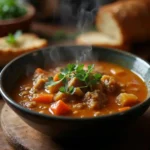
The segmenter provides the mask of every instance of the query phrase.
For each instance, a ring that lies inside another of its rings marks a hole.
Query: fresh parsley
[[[16,44],[17,43],[17,39],[22,35],[22,31],[18,30],[18,32],[17,30],[15,34],[9,33],[7,37],[6,38],[6,42],[9,44]]]
[[[53,81],[53,77],[50,77],[48,81],[49,82],[46,82],[45,86],[52,86],[57,84],[61,82],[63,82],[63,86],[61,87],[60,87],[59,91],[65,93],[69,94],[73,94],[75,90],[76,87],[72,86],[69,87],[68,85],[70,80],[75,77],[80,81],[82,81],[84,85],[85,86],[77,87],[81,89],[86,88],[90,88],[92,91],[92,87],[98,83],[99,83],[102,76],[101,74],[97,73],[95,73],[93,72],[94,68],[94,64],[90,65],[88,65],[87,69],[84,69],[84,64],[69,64],[64,68],[62,69],[59,75],[59,81]]]
[[[19,0],[0,0],[0,20],[3,20],[17,18],[23,16],[27,13],[27,9],[19,3]]]
[[[61,82],[62,80],[57,81],[53,81],[53,77],[49,77],[47,82],[46,82],[45,86],[47,86],[51,85],[52,86],[57,84]]]

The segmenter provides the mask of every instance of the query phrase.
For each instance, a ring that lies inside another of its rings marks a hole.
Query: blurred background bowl
[[[26,32],[27,31],[28,31],[32,22],[36,12],[34,7],[33,6],[29,4],[24,4],[26,5],[25,7],[27,8],[27,12],[24,16],[12,19],[6,20],[0,20],[0,37],[8,35],[9,33],[13,33],[17,31],[18,29]]]

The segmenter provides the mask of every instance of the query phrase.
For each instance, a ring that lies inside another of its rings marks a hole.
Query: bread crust
[[[127,1],[121,1],[106,5],[100,8],[97,14],[96,19],[96,24],[98,29],[101,30],[100,27],[101,24],[103,24],[101,17],[104,13],[109,13],[112,17],[112,19],[114,19],[120,30],[121,38],[122,43],[128,43],[145,41],[150,39],[150,1],[148,0],[142,0],[144,1],[138,0],[133,0],[129,1],[125,0]]]
[[[31,37],[30,38],[29,40],[32,40],[29,42],[33,43],[33,46],[32,44],[26,47],[22,47],[22,45],[21,45],[18,47],[12,46],[12,47],[10,46],[6,47],[0,46],[0,66],[4,66],[5,65],[10,61],[16,57],[25,53],[29,52],[42,48],[46,47],[48,44],[47,40],[43,39],[41,39],[37,36],[34,34],[23,34],[21,38],[24,38],[21,40],[25,39],[23,40],[28,40],[27,38]],[[0,45],[4,44],[6,42],[6,38],[5,40],[6,37],[2,37],[4,38],[0,38]],[[37,44],[39,45],[34,45],[34,44],[33,41],[36,40],[41,43]]]
[[[93,44],[88,46],[102,47],[109,48],[117,49],[125,51],[130,51],[130,46],[128,45],[110,45],[109,43],[107,44],[100,44],[96,43],[98,44]],[[77,45],[86,46],[88,45],[84,43],[77,43]]]
[[[117,43],[119,44],[110,44],[109,41],[106,45],[106,43],[100,43],[96,42],[92,43],[89,41],[89,43],[88,43],[83,40],[83,36],[85,35],[82,34],[80,35],[76,38],[76,41],[75,41],[77,45],[81,45],[85,46],[89,45],[90,46],[102,47],[111,48],[118,49],[126,51],[129,51],[130,50],[130,46],[126,44],[124,44],[124,45],[120,43],[121,44]],[[86,35],[84,36],[90,36],[90,32],[86,34],[85,32]]]

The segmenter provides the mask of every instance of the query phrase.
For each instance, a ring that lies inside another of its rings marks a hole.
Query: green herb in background
[[[79,32],[69,33],[68,33],[63,30],[58,30],[60,31],[56,31],[55,34],[53,34],[51,38],[53,41],[57,41],[70,40],[74,40],[77,36],[78,34],[79,36]]]
[[[57,41],[64,40],[62,39],[67,39],[67,35],[65,31],[61,30],[58,31],[57,30],[53,36],[52,35],[52,40]]]
[[[22,35],[22,31],[18,30],[15,34],[9,33],[7,37],[6,38],[6,42],[9,44],[16,44],[17,43],[17,39],[20,38],[18,37]]]
[[[90,30],[93,31],[97,31],[97,30],[96,26],[92,26]]]
[[[59,30],[55,32],[56,33],[52,35],[51,40],[56,41],[70,40],[74,40],[77,36],[81,34],[81,32],[67,33],[67,32],[63,30]],[[90,26],[92,27],[88,30],[91,31],[97,31],[96,27],[94,26]]]
[[[23,16],[27,13],[26,7],[25,9],[24,7],[20,5],[18,0],[0,0],[0,20],[12,19],[15,18]]]

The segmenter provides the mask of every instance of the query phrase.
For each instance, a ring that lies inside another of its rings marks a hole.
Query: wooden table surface
[[[118,147],[120,147],[119,149],[122,147],[123,150],[131,149],[142,150],[150,150],[150,112],[150,108],[137,122],[130,130],[129,137],[126,141],[123,142],[124,144]],[[54,33],[56,31],[60,29],[63,29],[68,32],[73,32],[75,31],[68,28],[61,28],[58,26],[52,26],[44,24],[36,23],[32,26],[33,31],[38,33],[38,34],[47,36],[48,37]],[[136,51],[135,49],[132,51],[133,53],[138,55],[146,60],[150,60],[150,44],[142,46],[140,45],[136,45]],[[4,136],[0,126],[0,150],[13,150],[13,149],[8,143]],[[4,102],[0,97],[0,111],[4,103]],[[57,44],[55,43],[49,43],[52,44]],[[72,44],[72,42],[69,43]],[[67,43],[68,45],[68,42]]]
[[[8,143],[4,135],[3,134],[1,127],[0,128],[0,150],[14,150]],[[0,101],[0,112],[4,104],[4,102],[1,98]]]

